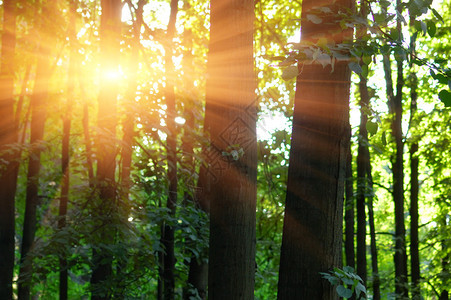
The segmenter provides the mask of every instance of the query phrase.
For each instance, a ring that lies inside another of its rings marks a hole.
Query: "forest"
[[[155,299],[159,300],[318,299],[451,299],[451,35],[451,0],[66,0],[2,0],[0,10],[0,299]]]

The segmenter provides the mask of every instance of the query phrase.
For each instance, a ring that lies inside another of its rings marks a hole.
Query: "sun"
[[[102,78],[107,81],[110,82],[114,82],[123,79],[125,75],[121,67],[120,66],[117,68],[107,69],[103,70],[102,74]]]

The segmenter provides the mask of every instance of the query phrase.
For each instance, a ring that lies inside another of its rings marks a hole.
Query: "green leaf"
[[[431,8],[432,12],[437,19],[439,19],[443,24],[444,22],[444,21],[440,14],[433,8],[432,9]]]
[[[343,271],[347,272],[351,272],[352,273],[355,271],[353,267],[349,266],[344,266],[343,269]]]
[[[368,65],[364,64],[366,65],[362,65],[362,67],[361,65],[362,71],[361,75],[366,78],[368,77]]]
[[[355,288],[357,293],[357,290],[359,295],[361,291],[362,292],[366,295],[367,292],[365,286],[361,283],[359,282],[356,286]]]
[[[371,136],[377,133],[378,129],[378,124],[377,122],[369,121],[366,124],[366,128],[368,132],[370,135]]]
[[[388,145],[387,144],[386,134],[384,131],[381,136],[381,141],[384,146]]]
[[[380,52],[383,56],[384,55],[390,54],[390,53],[392,49],[393,48],[389,45],[382,45],[384,46],[380,47]]]
[[[362,61],[367,65],[368,65],[372,62],[372,58],[371,55],[365,55],[362,57]]]
[[[435,79],[436,79],[436,75],[434,71],[431,69],[430,70],[430,75]]]
[[[440,74],[436,74],[435,79],[436,79],[440,82],[438,83],[444,84],[448,84],[448,80],[447,77],[442,74],[438,73]]]
[[[413,58],[412,61],[412,63],[417,65],[420,66],[424,65],[425,63],[424,61],[419,59]]]
[[[352,296],[352,292],[351,290],[347,288],[342,285],[338,285],[340,286],[337,286],[336,290],[339,296],[347,299],[351,297]]]
[[[289,66],[283,70],[282,77],[283,80],[289,80],[294,78],[299,74],[298,67],[296,66]]]
[[[348,278],[347,279],[346,277],[342,279],[345,284],[352,286],[354,282],[352,279]]]
[[[427,22],[427,31],[430,36],[430,37],[434,37],[436,32],[436,27],[435,22],[434,22],[430,20],[428,21]]]
[[[379,25],[383,23],[385,20],[385,15],[383,14],[374,14],[374,22]]]
[[[400,32],[398,30],[394,29],[392,29],[389,34],[389,35],[391,39],[396,41],[397,40],[400,38]]]
[[[325,49],[329,48],[327,46],[328,41],[327,38],[321,37],[323,38],[318,39],[317,43],[316,43],[318,47],[323,48],[321,49]]]
[[[444,103],[445,107],[451,107],[451,92],[445,89],[442,89],[439,93],[438,95],[441,101]]]
[[[348,65],[351,70],[358,74],[362,73],[362,69],[360,65],[356,62],[350,62]]]
[[[315,15],[309,14],[308,13],[307,18],[308,20],[315,24],[319,24],[322,23],[323,20],[319,17]]]
[[[382,0],[378,2],[380,3],[380,5],[385,8],[389,8],[388,7],[391,3],[391,1],[386,0]]]

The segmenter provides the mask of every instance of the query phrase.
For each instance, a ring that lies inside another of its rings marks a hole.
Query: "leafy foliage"
[[[16,198],[16,241],[21,242],[25,206],[27,163],[33,146],[28,143],[30,131],[30,103],[35,85],[37,53],[40,35],[51,33],[56,40],[56,47],[51,49],[49,91],[44,141],[38,146],[42,148],[36,239],[26,264],[32,265],[32,295],[45,299],[57,298],[59,258],[67,258],[69,277],[69,299],[77,299],[89,296],[93,249],[109,253],[113,260],[113,275],[106,285],[96,287],[100,293],[112,292],[116,298],[125,299],[156,296],[159,263],[157,252],[164,251],[160,238],[162,224],[171,224],[175,230],[176,276],[177,297],[181,297],[187,279],[190,260],[208,261],[208,215],[198,207],[195,196],[197,178],[202,161],[200,153],[205,139],[202,130],[204,106],[209,19],[208,1],[181,1],[175,44],[176,77],[167,79],[163,71],[163,48],[169,1],[144,1],[143,20],[145,24],[137,34],[134,28],[137,17],[138,0],[125,1],[121,29],[121,73],[114,81],[119,90],[119,119],[118,134],[107,138],[117,149],[116,163],[122,163],[122,129],[126,114],[132,114],[134,122],[131,186],[127,193],[119,180],[123,170],[118,168],[115,189],[117,210],[114,217],[98,201],[99,195],[95,178],[90,178],[89,171],[96,170],[95,139],[102,134],[110,134],[95,126],[100,75],[99,62],[103,55],[99,51],[100,1],[80,0],[76,16],[77,36],[75,47],[77,69],[72,97],[67,92],[66,81],[71,50],[68,43],[69,1],[53,1],[57,14],[46,15],[40,9],[41,1],[17,1],[17,42],[15,60],[15,104],[19,127],[19,142],[1,150],[21,152]],[[390,159],[394,152],[390,126],[391,115],[388,108],[380,61],[383,55],[402,60],[419,78],[417,115],[405,115],[403,141],[407,146],[415,141],[419,142],[420,174],[420,228],[422,287],[422,297],[429,298],[451,289],[450,272],[450,171],[449,144],[451,95],[450,36],[450,1],[436,4],[428,0],[402,1],[403,15],[396,14],[394,1],[362,1],[368,5],[368,18],[333,6],[317,7],[306,19],[315,24],[326,22],[331,14],[340,14],[342,31],[353,30],[358,34],[348,43],[336,44],[329,35],[320,35],[313,41],[299,40],[300,1],[259,0],[255,2],[255,55],[258,78],[259,131],[264,133],[258,144],[256,292],[255,299],[275,299],[290,145],[290,121],[292,116],[295,79],[304,64],[315,63],[331,70],[338,61],[345,61],[353,72],[367,78],[371,91],[371,102],[366,109],[368,120],[366,126],[370,136],[367,142],[373,160],[374,204],[379,265],[383,296],[388,297],[393,292],[393,235],[394,229]],[[177,110],[177,163],[179,182],[177,214],[171,217],[164,205],[167,199],[167,135],[164,90],[168,79],[176,84]],[[69,97],[73,98],[70,144],[70,198],[66,227],[58,228],[58,206],[61,187],[61,117],[65,115],[64,104]],[[371,276],[366,289],[350,268],[322,273],[341,297],[370,297],[372,292]],[[106,225],[115,232],[114,243],[106,243],[96,229],[107,220],[114,220]],[[351,101],[351,125],[355,127],[358,93],[354,91]],[[403,109],[407,111],[410,86],[403,88]],[[238,145],[225,155],[233,159],[241,153]],[[402,19],[403,30],[395,27],[396,18]],[[419,46],[412,52],[410,35]],[[136,58],[140,61],[135,70],[129,63]],[[189,56],[193,60],[189,67],[183,64]],[[265,121],[273,125],[275,129],[265,129]],[[411,27],[408,23],[409,14],[415,17]],[[41,21],[46,28],[45,32],[38,31]],[[7,162],[0,161],[0,173]],[[359,139],[354,129],[352,141]],[[16,260],[21,256],[16,247]],[[17,276],[19,265],[17,261],[15,272]],[[406,225],[410,217],[405,213]]]
[[[336,291],[340,297],[348,299],[352,297],[355,293],[356,299],[367,299],[367,292],[362,279],[355,273],[353,268],[346,265],[343,269],[335,268],[328,273],[321,273],[322,277],[330,282],[334,286],[336,287]]]

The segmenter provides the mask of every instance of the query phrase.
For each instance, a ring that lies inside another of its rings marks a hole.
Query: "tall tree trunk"
[[[117,111],[117,82],[109,76],[107,72],[118,72],[118,67],[120,27],[122,6],[120,0],[102,0],[101,5],[100,50],[102,54],[101,69],[101,83],[98,101],[98,123],[99,133],[97,137],[97,182],[99,194],[99,199],[94,208],[93,215],[100,224],[97,235],[106,247],[93,250],[93,265],[91,281],[92,289],[92,299],[106,299],[111,297],[111,291],[109,287],[103,286],[103,282],[107,280],[112,274],[112,264],[113,258],[108,247],[114,242],[115,234],[114,224],[117,220],[117,206],[115,179],[116,137]],[[99,287],[103,290],[108,289],[107,293],[99,292]]]
[[[419,185],[419,159],[417,154],[419,147],[417,138],[413,135],[413,140],[410,146],[409,152],[410,156],[410,245],[411,267],[412,293],[412,299],[421,299],[420,280],[420,268],[419,245],[419,212],[418,207]],[[416,118],[418,93],[417,94],[418,83],[418,79],[416,74],[411,65],[410,78],[410,96],[411,100],[410,113],[410,126],[414,126],[412,121]],[[412,54],[411,60],[415,54],[416,36],[411,36],[410,47]],[[415,20],[415,16],[410,11],[410,26],[413,28]]]
[[[412,297],[415,299],[420,299],[421,292],[420,291],[420,269],[419,246],[419,213],[418,206],[419,186],[419,182],[418,178],[419,174],[419,160],[417,152],[419,147],[418,142],[414,141],[410,147],[410,170],[411,168],[410,177],[410,216],[411,220],[410,229],[410,243],[411,265],[412,291]],[[416,83],[417,81],[415,72],[410,75],[412,79],[411,96],[411,113],[414,117],[417,109],[417,102]]]
[[[355,201],[353,185],[352,157],[352,151],[350,146],[347,154],[346,175],[345,198],[345,249],[346,265],[351,267],[355,269],[354,229],[355,208]],[[349,134],[351,137],[351,128],[349,128]]]
[[[366,154],[369,154],[367,147],[368,143],[368,134],[366,126],[368,121],[368,117],[366,111],[368,111],[369,101],[369,97],[367,84],[367,80],[364,76],[360,75],[359,89],[360,95],[360,119],[358,143],[357,170],[357,200],[356,198],[357,206],[357,273],[362,279],[365,284],[367,280],[366,240],[366,204],[367,184],[366,169],[369,158]]]
[[[0,299],[12,299],[13,295],[12,286],[14,262],[15,236],[15,198],[19,160],[18,155],[19,151],[10,152],[12,145],[18,141],[18,134],[17,123],[14,117],[14,99],[13,95],[14,85],[14,58],[16,42],[16,1],[6,0],[3,3],[3,27],[1,45],[0,84],[0,162],[0,181],[2,184],[0,191],[0,289]]]
[[[401,125],[402,121],[402,94],[394,96],[391,75],[390,59],[385,54],[384,59],[384,69],[386,80],[389,105],[390,112],[394,114],[392,122],[392,133],[395,139],[395,156],[392,160],[393,194],[395,209],[395,252],[394,256],[395,272],[395,284],[396,294],[401,298],[407,295],[407,258],[405,244],[404,204],[403,171],[403,152],[402,129]],[[398,62],[398,86],[397,91],[401,93],[402,85],[402,62]]]
[[[381,300],[380,285],[380,280],[378,268],[378,259],[376,239],[375,225],[373,205],[374,192],[373,191],[373,184],[372,171],[369,151],[367,147],[368,154],[367,155],[368,158],[366,170],[367,170],[368,185],[370,197],[369,195],[368,200],[368,218],[370,230],[370,246],[371,258],[372,270],[373,296],[373,300]]]
[[[176,111],[175,85],[176,75],[173,62],[173,39],[175,32],[175,27],[178,10],[178,0],[171,0],[170,6],[171,10],[166,35],[166,41],[164,45],[165,51],[165,70],[166,82],[165,95],[167,108],[166,111],[166,121],[168,130],[167,143],[167,154],[168,174],[169,186],[168,191],[167,208],[169,209],[171,217],[175,217],[177,200],[177,187],[178,183],[177,176],[177,133],[175,119],[177,114]],[[162,274],[160,274],[164,297],[165,300],[170,300],[174,299],[175,278],[174,275],[175,264],[174,241],[174,228],[165,222],[161,238],[164,250],[163,257],[163,263]]]
[[[395,281],[396,293],[399,298],[408,297],[407,264],[407,260],[405,236],[406,232],[405,228],[404,207],[404,189],[403,185],[404,171],[404,161],[403,157],[404,151],[404,147],[402,127],[402,113],[403,115],[402,100],[403,97],[402,90],[404,86],[403,67],[403,58],[399,54],[396,58],[397,66],[397,72],[396,95],[393,99],[394,118],[392,125],[392,131],[395,141],[395,156],[393,164],[393,194],[395,210],[395,252],[394,256],[395,264]],[[402,14],[401,0],[396,0],[398,13],[397,26],[398,33],[402,31],[402,22],[399,16],[403,15]]]
[[[395,277],[395,292],[399,299],[408,296],[407,277],[407,258],[405,242],[404,203],[404,195],[403,178],[404,174],[403,159],[403,150],[402,115],[403,111],[402,106],[402,89],[404,85],[403,70],[403,60],[401,56],[396,56],[397,66],[397,73],[396,96],[394,92],[393,83],[391,72],[391,64],[389,54],[383,55],[383,65],[386,83],[386,89],[388,101],[389,112],[393,115],[391,125],[392,134],[395,141],[395,153],[392,159],[393,194],[395,217],[395,251],[394,255]],[[397,30],[401,33],[401,21],[398,17],[397,24]],[[401,8],[399,0],[397,0],[397,5],[398,13],[400,13]]]
[[[130,179],[132,165],[133,141],[135,133],[134,132],[134,123],[135,113],[134,108],[137,85],[137,75],[139,67],[139,53],[141,30],[143,22],[143,14],[144,6],[149,0],[138,0],[136,11],[136,19],[133,25],[133,32],[132,51],[130,60],[128,73],[130,78],[128,84],[127,96],[125,100],[125,118],[123,122],[123,137],[121,155],[122,160],[121,173],[121,183],[123,198],[128,199],[129,190],[131,186],[131,177]]]
[[[27,175],[25,213],[24,218],[19,275],[18,294],[18,299],[29,299],[32,271],[32,257],[27,257],[30,251],[34,242],[37,222],[37,218],[36,214],[39,201],[39,176],[41,164],[40,159],[43,148],[43,143],[44,129],[46,117],[46,101],[48,97],[49,80],[51,73],[49,66],[50,64],[50,49],[53,49],[54,39],[50,37],[48,25],[46,22],[41,20],[39,27],[40,42],[37,53],[37,64],[33,94],[30,101],[31,113],[31,125],[30,138],[31,152],[29,157]],[[41,16],[50,16],[52,5],[45,2],[41,9]]]
[[[304,64],[302,73],[297,77],[289,167],[279,275],[278,292],[278,300],[297,299],[338,299],[338,295],[330,285],[322,279],[320,273],[341,265],[343,208],[346,169],[346,155],[349,145],[349,132],[348,128],[349,110],[350,71],[346,63],[337,62],[332,73],[330,66],[324,68],[319,64]],[[331,16],[320,24],[315,25],[306,18],[312,8],[322,4],[312,0],[304,0],[302,4],[301,27],[301,39],[315,42],[315,36],[323,34],[339,43],[351,36],[351,32],[344,32]],[[336,1],[337,6],[327,5],[333,9],[338,7],[352,8],[353,1]]]
[[[210,201],[210,226],[208,286],[208,298],[212,300],[223,299],[253,299],[254,289],[255,257],[256,174],[257,164],[256,131],[256,79],[254,71],[253,42],[254,0],[211,0],[211,9],[210,42],[207,69],[208,74],[206,95],[207,109],[211,119],[207,125],[211,140],[207,175],[211,180],[206,192]]]
[[[66,109],[63,116],[62,158],[62,175],[61,194],[59,208],[59,217],[58,226],[59,230],[63,230],[66,225],[66,219],[68,200],[70,177],[69,170],[70,152],[69,148],[70,144],[71,118],[72,119],[71,113],[74,95],[75,73],[75,58],[77,54],[76,47],[76,17],[78,5],[78,0],[72,0],[69,2],[70,14],[68,34],[70,43],[70,57],[67,84],[67,92]],[[59,294],[60,300],[65,300],[68,296],[68,278],[67,261],[66,257],[60,257],[59,290]]]

